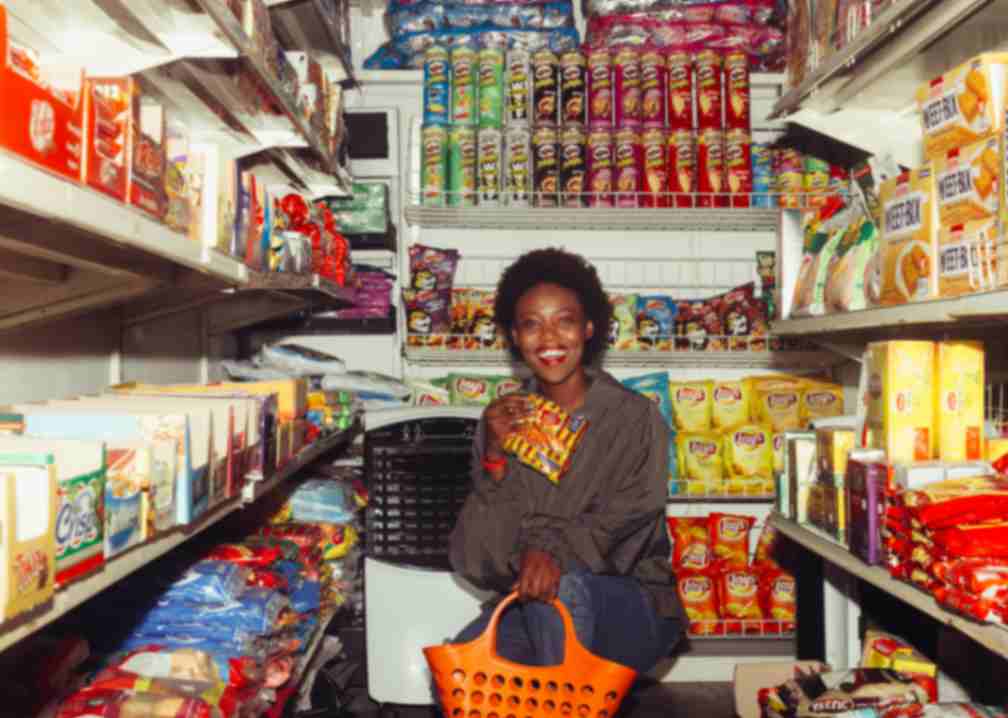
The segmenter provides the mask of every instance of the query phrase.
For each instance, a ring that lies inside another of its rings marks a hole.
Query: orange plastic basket
[[[502,601],[493,614],[484,634],[470,643],[441,645],[423,648],[435,680],[445,718],[613,718],[636,677],[635,670],[599,657],[587,651],[577,639],[571,618],[565,607],[555,599],[552,604],[562,617],[565,631],[565,659],[562,665],[544,667],[519,664],[499,656],[496,650],[498,623],[503,612],[518,596],[512,593]]]

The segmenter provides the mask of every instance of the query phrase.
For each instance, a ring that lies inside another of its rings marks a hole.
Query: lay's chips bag
[[[519,461],[538,471],[553,483],[558,483],[569,468],[573,454],[588,428],[587,419],[571,416],[556,404],[538,395],[530,395],[529,399],[533,406],[532,414],[521,421],[518,429],[504,439],[503,449],[517,457]]]
[[[676,430],[682,432],[702,432],[710,430],[712,425],[713,403],[713,381],[695,381],[691,382],[672,383],[670,387],[670,395]]]
[[[826,382],[814,381],[808,381],[801,399],[801,421],[807,426],[813,421],[824,418],[844,415],[844,401],[843,388],[838,385]]]
[[[728,494],[756,496],[773,494],[773,456],[772,433],[767,427],[748,423],[724,433],[725,468],[728,478],[726,489]]]
[[[717,430],[727,430],[747,423],[750,418],[750,385],[748,381],[742,380],[735,381],[714,381],[712,391],[712,427]]]
[[[620,295],[614,294],[609,297],[612,308],[612,316],[609,329],[608,343],[611,348],[620,351],[629,351],[638,349],[637,336],[637,318],[639,301],[637,294],[630,294]]]
[[[804,426],[801,415],[801,403],[804,387],[802,380],[786,377],[757,379],[753,383],[753,403],[751,415],[754,422],[769,425],[775,433],[800,429]]]
[[[672,426],[672,406],[670,396],[670,384],[667,372],[657,372],[649,374],[626,379],[621,382],[627,388],[647,398],[657,405],[667,423]]]
[[[689,432],[677,434],[677,444],[679,459],[679,469],[682,477],[686,479],[687,495],[706,495],[711,494],[720,495],[723,491],[724,466],[723,443],[720,435],[712,432]]]

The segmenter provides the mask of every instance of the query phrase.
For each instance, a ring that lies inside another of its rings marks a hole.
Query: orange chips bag
[[[677,576],[677,586],[680,599],[690,623],[689,633],[693,635],[723,635],[723,625],[720,621],[714,574],[709,571],[684,571]]]
[[[776,633],[780,632],[789,633],[795,631],[796,611],[796,583],[793,575],[778,569],[773,569],[762,572],[759,589],[761,606],[766,622],[765,633]]]
[[[707,569],[712,561],[709,540],[709,534],[706,517],[667,517],[667,522],[672,548],[671,561],[675,569],[682,569],[692,571],[701,571]]]
[[[715,560],[722,560],[726,566],[747,566],[749,562],[749,533],[755,521],[754,517],[717,513],[711,513],[707,518],[712,553]]]
[[[776,562],[774,558],[774,553],[778,535],[776,529],[768,523],[764,524],[758,539],[752,564],[755,567],[776,567]]]
[[[762,633],[764,615],[760,605],[759,594],[759,578],[756,571],[748,568],[739,567],[737,568],[727,568],[720,573],[717,580],[718,594],[722,616],[726,621],[725,631],[729,634],[758,634]]]

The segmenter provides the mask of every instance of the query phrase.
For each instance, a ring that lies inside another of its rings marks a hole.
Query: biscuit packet
[[[727,477],[726,490],[727,494],[762,496],[773,494],[773,456],[772,433],[767,427],[753,424],[747,424],[724,433],[724,444],[725,464]]]
[[[711,432],[686,432],[677,435],[678,462],[681,474],[686,478],[686,494],[691,495],[720,495],[723,491],[724,465],[723,454],[723,443],[719,434]]]
[[[557,484],[568,470],[575,450],[588,428],[588,421],[582,417],[573,417],[554,403],[538,395],[528,395],[533,409],[532,414],[521,421],[518,429],[504,439],[503,450],[516,456],[518,460],[542,474],[552,483]]]

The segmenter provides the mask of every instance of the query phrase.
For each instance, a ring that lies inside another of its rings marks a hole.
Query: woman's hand
[[[525,552],[522,557],[520,571],[518,580],[513,588],[518,592],[520,600],[524,602],[535,600],[546,602],[551,602],[557,596],[561,574],[561,567],[553,555],[545,551],[530,549]]]
[[[532,409],[526,394],[511,394],[493,401],[484,412],[484,416],[486,427],[486,448],[485,453],[487,458],[498,459],[504,456],[503,444],[505,437],[516,429],[521,420],[529,415]]]

